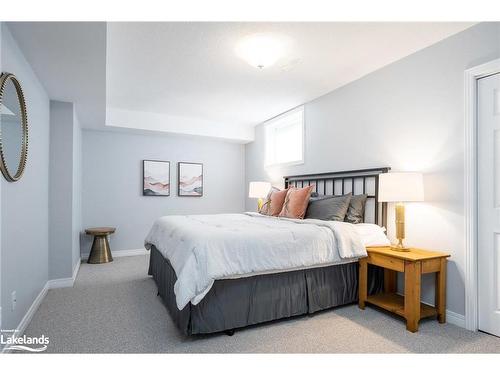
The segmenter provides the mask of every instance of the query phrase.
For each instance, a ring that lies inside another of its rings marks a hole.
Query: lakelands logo
[[[41,352],[45,351],[49,342],[49,337],[42,335],[37,337],[25,336],[27,335],[19,336],[17,334],[18,330],[2,330],[0,333],[0,345],[4,346],[4,350],[13,351]]]

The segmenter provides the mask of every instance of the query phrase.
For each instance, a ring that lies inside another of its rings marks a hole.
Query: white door
[[[477,82],[477,89],[478,97],[477,101],[478,141],[478,252],[479,329],[495,335],[500,336],[500,73],[481,78]]]

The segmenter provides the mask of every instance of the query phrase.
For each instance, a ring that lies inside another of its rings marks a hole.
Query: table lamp
[[[258,198],[258,210],[260,210],[263,204],[263,198],[265,198],[269,192],[271,188],[271,184],[268,182],[257,181],[253,182],[250,182],[249,187],[249,198]]]
[[[384,173],[379,175],[379,195],[378,200],[381,202],[396,202],[395,210],[396,236],[398,243],[394,245],[390,248],[397,251],[409,251],[409,248],[404,245],[403,241],[405,237],[405,209],[404,202],[424,201],[423,176],[421,173],[408,173]]]

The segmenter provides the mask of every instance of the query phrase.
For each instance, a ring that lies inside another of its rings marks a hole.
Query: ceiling
[[[252,140],[254,126],[289,109],[314,99],[380,68],[469,27],[471,23],[196,23],[123,23],[10,23],[9,27],[52,98],[75,102],[82,127],[96,128],[123,128],[206,136],[230,139],[245,143]],[[286,54],[273,66],[260,70],[251,66],[236,55],[235,48],[239,40],[248,35],[263,32],[286,38],[290,41]]]
[[[97,128],[104,125],[106,113],[106,23],[86,22],[9,22],[8,26],[22,51],[42,83],[51,99],[70,102],[74,102],[78,113],[78,118],[82,125],[86,127]]]

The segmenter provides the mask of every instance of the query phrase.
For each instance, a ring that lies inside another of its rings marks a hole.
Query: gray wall
[[[449,251],[452,255],[448,269],[448,310],[464,315],[464,190],[464,70],[474,66],[500,57],[500,22],[478,25],[379,70],[313,101],[305,105],[306,133],[305,164],[286,168],[264,169],[264,134],[262,125],[256,128],[256,141],[246,146],[246,181],[269,180],[279,184],[283,175],[322,172],[384,166],[391,166],[394,171],[420,171],[425,173],[425,202],[407,205],[407,244],[421,247]],[[423,284],[424,299],[433,303],[432,277],[426,277]],[[389,207],[389,235],[393,236],[393,208]],[[247,199],[246,209],[255,208],[255,201]]]
[[[2,311],[3,301],[3,295],[2,290],[3,292],[2,281],[3,277],[2,256],[2,224],[1,226],[2,220],[1,216],[2,208],[2,183],[0,183],[0,329],[4,328],[3,327]],[[3,24],[4,23],[0,22],[0,72],[3,72],[2,65],[2,59],[1,57],[3,53],[2,48],[2,36]],[[0,346],[1,348],[1,343]]]
[[[117,232],[109,238],[112,250],[126,250],[143,248],[143,242],[154,220],[160,216],[179,214],[200,214],[232,212],[243,212],[245,188],[244,181],[244,145],[201,138],[191,138],[175,136],[127,134],[126,133],[83,130],[83,227],[106,226],[117,226]],[[142,159],[166,160],[171,162],[170,169],[171,193],[170,197],[142,196]],[[202,198],[188,197],[176,197],[177,161],[200,162],[204,164],[204,194]],[[82,246],[82,253],[88,253],[90,249],[90,238],[85,237]]]
[[[50,101],[50,182],[49,205],[50,220],[49,233],[49,279],[67,278],[72,276],[76,261],[79,257],[79,242],[81,223],[81,180],[80,176],[81,170],[80,166],[81,158],[81,132],[72,103],[56,101]]]
[[[47,281],[48,277],[48,208],[49,144],[49,100],[46,93],[12,37],[6,25],[2,23],[2,33],[1,60],[2,70],[14,73],[22,84],[27,103],[30,128],[30,137],[28,161],[24,176],[19,182],[9,183],[1,176],[1,282],[2,328],[11,329],[17,326],[28,309]],[[11,312],[11,293],[14,289],[17,293],[17,311]]]
[[[20,122],[20,117],[16,116],[15,118],[2,118],[1,130],[2,140],[2,147],[6,164],[11,171],[14,171],[16,169],[19,162],[19,154],[22,148],[22,128],[19,126]],[[14,99],[14,93],[12,93],[12,99],[16,100],[17,100],[17,97]],[[6,107],[11,109],[12,104]],[[15,103],[16,107],[19,104]],[[6,96],[5,92],[3,96]]]
[[[82,146],[82,132],[80,124],[76,114],[75,108],[73,108],[73,163],[72,167],[73,173],[73,182],[72,189],[73,193],[72,202],[72,271],[76,268],[81,259],[80,252],[80,241],[82,225]]]

